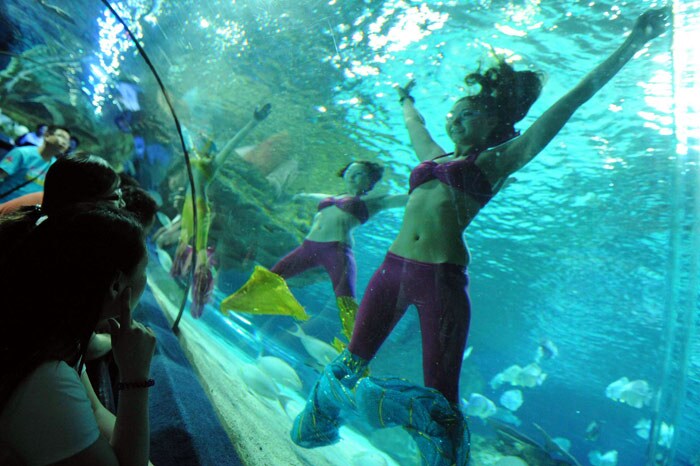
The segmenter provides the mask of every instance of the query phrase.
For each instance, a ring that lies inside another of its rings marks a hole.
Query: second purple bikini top
[[[445,157],[454,154],[449,153],[432,160],[428,160],[421,163],[412,170],[409,180],[409,194],[415,189],[426,182],[436,179],[440,182],[467,194],[483,207],[495,194],[490,183],[475,162],[480,152],[472,152],[466,157],[443,163],[435,162],[437,158]]]
[[[362,225],[369,220],[369,211],[367,205],[360,197],[356,196],[335,197],[331,196],[320,201],[318,205],[318,211],[331,206],[335,206],[344,212],[354,216]]]

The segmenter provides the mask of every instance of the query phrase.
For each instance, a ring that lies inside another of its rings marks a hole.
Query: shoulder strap
[[[0,194],[0,200],[20,189],[24,187],[33,182],[44,174],[48,169],[50,165],[48,165],[37,175],[34,177],[5,192],[1,193]]]

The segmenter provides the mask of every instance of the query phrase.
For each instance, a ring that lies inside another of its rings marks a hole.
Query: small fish
[[[285,361],[277,357],[271,356],[263,356],[257,359],[256,365],[259,369],[273,379],[277,383],[291,388],[300,392],[302,388],[302,382],[294,369]]]
[[[272,381],[270,377],[253,364],[244,364],[239,371],[239,376],[251,392],[264,398],[273,400],[277,400],[280,393],[279,387]]]
[[[173,263],[172,259],[168,253],[164,250],[158,247],[156,251],[159,263],[164,270],[169,272],[171,270]]]
[[[501,408],[497,408],[496,413],[488,420],[497,419],[504,423],[509,424],[515,426],[521,426],[522,422],[513,412],[506,409]]]
[[[471,355],[473,350],[473,346],[470,346],[464,351],[462,360],[463,362],[467,359],[468,359],[470,355]]]
[[[298,337],[304,348],[307,352],[320,366],[324,367],[335,359],[339,353],[333,346],[316,338],[306,335],[301,327],[296,323],[296,329],[293,331],[287,331],[291,334]]]
[[[659,430],[657,444],[666,448],[671,448],[674,434],[674,427],[662,421]],[[647,440],[650,439],[652,422],[648,419],[641,419],[636,423],[634,427],[637,435],[643,439]]]
[[[479,417],[485,419],[495,414],[497,409],[493,401],[478,393],[472,393],[468,401],[464,398],[462,401],[465,409],[465,413],[469,416]]]
[[[508,383],[514,386],[516,382],[519,375],[523,369],[518,365],[512,365],[497,375],[492,379],[490,383],[491,387],[495,389],[499,387],[504,383]]]
[[[384,456],[377,452],[367,451],[364,451],[356,453],[352,456],[351,466],[388,466],[388,463]]]
[[[543,339],[537,349],[535,360],[538,363],[542,361],[556,358],[559,354],[558,349],[554,343],[549,339]]]
[[[562,437],[556,437],[551,440],[558,446],[560,450],[565,452],[569,452],[570,449],[572,444],[570,440]]]
[[[76,24],[72,16],[60,8],[54,5],[49,4],[44,0],[38,0],[38,2],[42,7],[58,16],[62,19],[74,25]]]
[[[594,442],[599,439],[600,431],[600,425],[596,420],[590,422],[586,429],[585,434],[585,438],[589,441]]]
[[[517,411],[523,403],[523,396],[522,391],[516,389],[514,390],[509,390],[503,393],[500,398],[500,403],[505,407],[511,411]]]
[[[163,213],[159,211],[156,214],[157,217],[162,226],[167,227],[171,225],[172,221],[168,216]]]
[[[533,387],[537,386],[542,385],[548,374],[545,374],[537,363],[532,363],[525,367],[524,367],[518,376],[514,385],[528,387]]]
[[[588,456],[590,463],[594,466],[616,466],[618,459],[618,451],[614,450],[609,451],[604,454],[597,450],[589,452]]]
[[[624,403],[636,408],[642,408],[650,403],[653,397],[653,393],[647,381],[642,380],[637,380],[631,381],[626,377],[622,377],[606,387],[606,396],[612,400]]]

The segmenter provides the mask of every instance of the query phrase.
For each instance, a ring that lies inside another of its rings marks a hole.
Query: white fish
[[[673,425],[669,425],[664,422],[663,421],[660,428],[658,444],[659,445],[666,448],[671,448],[674,434],[674,429]]]
[[[523,368],[518,365],[512,365],[494,377],[490,383],[491,387],[495,389],[499,387],[504,383],[508,383],[513,386],[534,387],[542,384],[547,376],[542,370],[540,366],[536,363],[532,363]]]
[[[167,227],[171,225],[172,221],[168,216],[163,213],[159,211],[155,213],[157,217],[162,226]]]
[[[625,385],[621,394],[620,401],[636,408],[641,408],[649,404],[653,397],[653,393],[647,381],[642,380],[634,380]]]
[[[471,354],[473,350],[473,346],[470,346],[464,351],[462,361],[464,362]]]
[[[529,466],[522,458],[515,456],[504,456],[499,459],[493,466]]]
[[[306,335],[301,327],[295,323],[296,327],[295,331],[287,331],[291,334],[299,338],[304,348],[311,357],[319,364],[324,367],[335,359],[339,353],[333,346],[314,337]]]
[[[468,401],[465,399],[462,400],[466,415],[478,417],[485,419],[495,414],[497,409],[493,401],[482,395],[477,393],[472,393]]]
[[[388,466],[388,463],[384,457],[384,456],[376,452],[367,451],[363,451],[353,455],[351,465],[354,466]]]
[[[653,397],[653,393],[647,381],[639,380],[629,381],[625,376],[608,385],[606,389],[606,396],[612,400],[622,402],[636,408],[641,408],[649,404]]]
[[[553,359],[558,356],[558,349],[556,345],[549,339],[543,339],[538,347],[537,352],[535,357],[535,361],[539,363],[543,360]]]
[[[569,451],[571,447],[571,441],[565,438],[561,437],[556,437],[551,440],[555,443],[565,452],[569,452]]]
[[[169,254],[164,250],[160,248],[156,249],[158,260],[162,268],[166,271],[170,271],[172,267],[172,260]]]
[[[615,401],[619,401],[621,397],[622,392],[625,386],[629,383],[629,379],[627,377],[623,377],[610,384],[606,388],[606,397],[607,397]]]
[[[271,379],[270,377],[253,364],[244,364],[239,370],[239,375],[250,391],[267,399],[277,400],[280,393],[279,388]]]
[[[520,390],[514,389],[516,390],[509,390],[503,393],[500,398],[500,404],[502,405],[511,411],[517,411],[523,403],[523,395]]]
[[[532,363],[527,366],[523,368],[521,372],[518,375],[516,381],[513,385],[528,387],[533,387],[537,386],[542,385],[548,374],[545,374],[537,363]]]
[[[609,451],[602,455],[600,451],[597,450],[589,452],[588,456],[590,463],[594,466],[616,466],[618,459],[618,451],[614,450]]]
[[[634,428],[637,435],[643,439],[648,440],[650,435],[651,425],[651,420],[647,419],[641,419],[635,424]]]
[[[505,423],[513,425],[517,427],[521,425],[522,421],[512,412],[506,409],[501,408],[497,408],[496,412],[493,416],[493,418],[497,419]]]
[[[495,389],[499,387],[504,383],[508,383],[514,386],[519,376],[523,369],[518,365],[512,365],[497,375],[492,379],[490,383],[491,387]]]
[[[277,383],[288,387],[298,391],[302,390],[302,383],[294,368],[285,361],[277,357],[271,356],[263,356],[257,359],[256,365],[259,369],[273,379]]]
[[[659,431],[657,444],[666,448],[671,448],[672,443],[675,430],[673,426],[662,422]],[[651,420],[647,419],[640,419],[634,426],[637,435],[645,440],[649,439],[651,431]]]
[[[284,403],[283,408],[290,420],[294,420],[299,413],[305,408],[306,404],[303,400],[293,399],[290,398]]]

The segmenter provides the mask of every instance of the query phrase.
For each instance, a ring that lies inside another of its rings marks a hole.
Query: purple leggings
[[[286,279],[297,275],[311,268],[320,266],[324,267],[331,279],[336,297],[347,296],[355,298],[356,265],[352,250],[349,245],[339,242],[318,242],[305,240],[302,244],[284,257],[270,270]]]
[[[411,303],[415,305],[419,314],[422,339],[424,384],[437,389],[451,402],[458,402],[460,370],[470,322],[470,302],[467,290],[468,278],[465,266],[445,263],[438,264],[419,262],[401,257],[389,252],[369,283],[359,307],[351,341],[348,348],[351,353],[367,360],[371,360]]]

